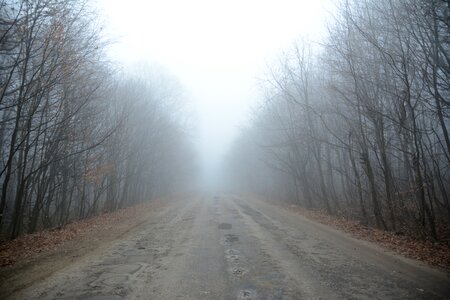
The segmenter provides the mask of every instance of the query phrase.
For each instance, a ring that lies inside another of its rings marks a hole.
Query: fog
[[[192,133],[201,163],[202,177],[206,184],[214,184],[224,154],[228,151],[240,128],[245,125],[260,96],[258,82],[263,76],[267,66],[274,61],[297,40],[306,38],[312,41],[319,41],[324,34],[326,17],[332,8],[330,1],[289,0],[277,1],[197,1],[172,0],[168,1],[146,1],[130,0],[125,3],[121,1],[99,0],[98,4],[108,37],[113,42],[108,51],[112,58],[125,68],[138,62],[162,67],[179,80],[186,94],[188,104],[191,108],[194,129]]]
[[[237,0],[223,1],[201,0],[130,1],[92,0],[0,0],[0,294],[6,299],[188,299],[327,299],[376,298],[447,299],[450,294],[448,282],[450,235],[450,0]]]
[[[11,240],[26,232],[31,233],[152,200],[205,188],[261,197],[321,210],[332,216],[343,216],[380,229],[439,240],[445,236],[450,214],[450,77],[449,2],[440,0],[250,1],[121,1],[99,0],[7,1],[0,3],[0,233]]]

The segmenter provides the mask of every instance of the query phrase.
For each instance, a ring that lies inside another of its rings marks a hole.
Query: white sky
[[[239,133],[239,125],[246,120],[251,106],[258,96],[256,80],[264,71],[267,64],[274,60],[283,50],[287,50],[297,38],[306,37],[316,41],[324,31],[324,23],[331,0],[276,0],[270,1],[258,0],[229,0],[225,1],[203,0],[125,0],[97,0],[107,22],[107,31],[116,36],[117,43],[113,47],[111,51],[113,58],[122,62],[126,65],[139,61],[147,61],[151,64],[156,63],[168,69],[171,74],[178,78],[185,89],[196,113],[198,133],[194,133],[205,169],[213,170],[228,149],[233,139]]]

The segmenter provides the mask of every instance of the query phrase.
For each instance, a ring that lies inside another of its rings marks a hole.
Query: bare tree
[[[303,41],[292,49],[278,65],[273,67],[265,84],[266,106],[256,114],[252,129],[246,133],[254,138],[257,154],[240,160],[257,169],[265,168],[265,175],[261,175],[260,182],[266,182],[269,175],[274,193],[280,193],[288,187],[296,192],[286,198],[311,207],[323,208],[328,212],[359,219],[362,223],[397,232],[406,232],[437,240],[441,230],[449,221],[448,174],[450,166],[448,159],[448,105],[449,91],[448,54],[450,50],[448,43],[449,7],[445,1],[404,0],[400,1],[383,0],[379,1],[342,1],[330,25],[328,39],[313,52],[308,44]],[[259,181],[256,172],[247,171],[252,174],[252,182]],[[251,148],[242,141],[234,152],[239,154],[238,147]],[[247,167],[235,165],[235,172]]]

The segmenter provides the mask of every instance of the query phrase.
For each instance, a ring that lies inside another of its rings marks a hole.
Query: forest
[[[259,81],[260,99],[243,130],[233,144],[225,160],[226,183],[230,189],[291,203],[358,221],[366,226],[436,241],[447,238],[450,219],[450,2],[441,0],[393,0],[365,1],[347,0],[336,3],[326,26],[326,37],[320,42],[305,38],[299,39],[270,65]],[[62,226],[73,221],[112,211],[187,188],[192,188],[196,173],[195,152],[190,134],[191,128],[182,85],[164,69],[142,63],[124,71],[106,55],[111,42],[106,36],[96,9],[86,0],[14,1],[2,0],[0,7],[0,240],[14,239],[21,234]]]
[[[12,299],[246,299],[449,299],[450,285],[450,0],[0,0],[0,299]]]
[[[321,44],[302,39],[284,53],[277,62],[270,66],[260,83],[262,98],[251,119],[229,154],[227,175],[231,187],[265,197],[298,204],[309,209],[319,209],[331,215],[357,220],[363,225],[435,241],[447,238],[450,221],[450,20],[450,1],[431,0],[395,0],[366,1],[349,0],[340,2],[328,22],[326,38]]]
[[[142,64],[131,72],[120,69],[107,58],[106,48],[111,42],[106,39],[97,14],[88,1],[60,0],[4,1],[0,2],[0,233],[2,240],[13,239],[23,233],[30,233],[47,228],[61,227],[68,223],[165,195],[181,187],[193,169],[192,148],[186,134],[187,120],[181,113],[183,109],[183,90],[177,81],[163,71]]]

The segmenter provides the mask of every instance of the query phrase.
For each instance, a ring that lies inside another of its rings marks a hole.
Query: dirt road
[[[206,195],[170,202],[164,207],[148,214],[148,220],[132,231],[106,246],[84,256],[49,277],[10,296],[13,299],[233,299],[444,299],[450,297],[450,282],[447,274],[424,266],[416,262],[389,254],[368,243],[355,240],[330,228],[307,220],[293,212],[261,202],[234,196],[219,196]]]

